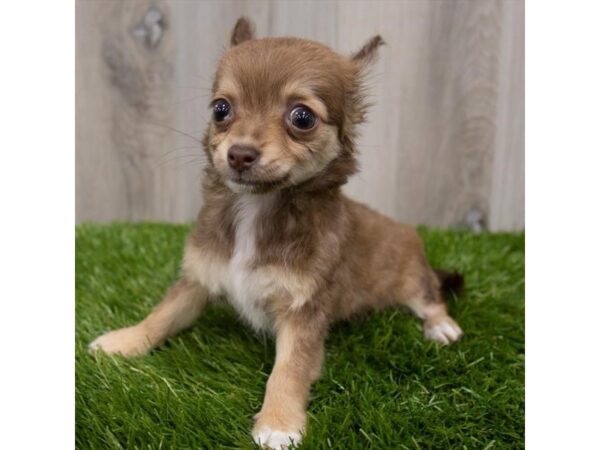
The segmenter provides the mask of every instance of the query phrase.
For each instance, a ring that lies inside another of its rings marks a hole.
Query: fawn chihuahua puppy
[[[255,39],[248,19],[240,18],[231,35],[231,45],[219,63],[212,89],[212,118],[202,142],[209,161],[203,182],[204,205],[185,247],[181,278],[172,286],[161,303],[140,324],[104,334],[93,342],[90,348],[129,357],[143,355],[179,331],[192,325],[207,303],[224,296],[247,323],[257,330],[269,331],[276,337],[276,359],[252,433],[254,440],[262,446],[279,449],[300,442],[306,426],[306,410],[310,386],[319,376],[323,360],[325,338],[332,323],[366,311],[404,305],[423,320],[424,336],[446,345],[458,339],[463,332],[449,315],[441,292],[446,277],[428,266],[420,239],[414,228],[396,222],[342,195],[341,187],[357,169],[356,126],[364,120],[366,108],[363,77],[383,40],[377,35],[352,56],[342,56],[316,42],[292,38]]]

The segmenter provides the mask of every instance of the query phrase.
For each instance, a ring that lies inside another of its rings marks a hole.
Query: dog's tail
[[[461,295],[464,291],[464,276],[458,272],[454,271],[451,272],[449,271],[438,269],[434,269],[435,274],[440,282],[442,291],[446,294],[452,293],[457,296]]]

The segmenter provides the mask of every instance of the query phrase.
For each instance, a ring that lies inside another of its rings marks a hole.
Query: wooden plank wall
[[[213,70],[226,45],[231,27],[242,13],[254,20],[259,36],[291,35],[318,40],[341,52],[350,52],[379,32],[387,42],[370,80],[374,105],[361,140],[361,172],[346,188],[347,193],[402,221],[437,226],[469,225],[508,230],[524,228],[524,2],[520,0],[453,0],[325,1],[223,0],[179,1],[139,0],[109,1],[77,0],[76,5],[76,210],[77,222],[127,220],[190,221],[200,208],[199,181],[203,159],[198,142],[208,118],[207,106]]]

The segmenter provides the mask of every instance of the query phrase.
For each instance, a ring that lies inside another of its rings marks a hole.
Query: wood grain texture
[[[172,2],[141,0],[110,2],[77,0],[77,14],[77,118],[77,202],[77,221],[144,220],[187,221],[195,216],[200,206],[199,180],[203,158],[198,142],[208,118],[207,106],[214,68],[226,45],[231,28],[241,14],[252,17],[259,36],[298,36],[320,41],[339,51],[350,53],[375,34],[381,34],[387,43],[370,77],[373,106],[360,141],[362,171],[345,187],[348,194],[402,221],[439,226],[463,225],[470,210],[481,213],[483,224],[492,229],[519,229],[524,227],[524,11],[523,0],[371,1],[281,1],[239,0]],[[157,27],[162,29],[158,42],[152,40]],[[156,10],[162,19],[156,26]]]
[[[491,194],[489,199],[490,209],[490,228],[494,230],[519,229],[525,226],[525,163],[524,159],[525,137],[525,75],[524,71],[525,59],[524,41],[525,37],[525,18],[524,3],[520,1],[509,1],[504,5],[502,22],[503,26],[499,72],[496,131],[495,136]]]

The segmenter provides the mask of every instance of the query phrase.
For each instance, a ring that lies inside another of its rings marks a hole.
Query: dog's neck
[[[227,258],[234,256],[236,236],[246,228],[253,233],[256,260],[258,264],[267,264],[279,261],[285,254],[286,264],[294,265],[306,260],[307,256],[313,251],[320,230],[327,228],[329,221],[332,228],[340,228],[334,224],[342,215],[341,189],[339,185],[330,185],[326,188],[318,188],[311,184],[312,190],[303,185],[292,189],[285,189],[263,194],[242,194],[231,191],[221,180],[216,172],[207,170],[203,185],[204,195],[204,206],[199,216],[196,235],[197,244]]]

